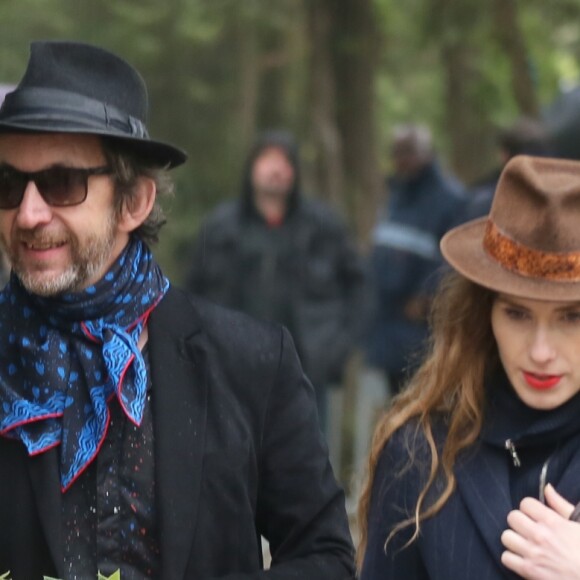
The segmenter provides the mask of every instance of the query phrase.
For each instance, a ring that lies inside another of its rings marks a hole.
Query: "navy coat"
[[[393,177],[388,180],[389,197],[383,212],[374,228],[372,250],[370,257],[373,281],[377,296],[376,312],[370,327],[366,345],[369,363],[373,366],[383,369],[389,374],[397,375],[405,370],[421,350],[428,335],[427,319],[409,319],[406,310],[407,303],[413,298],[432,297],[438,282],[443,261],[439,248],[439,241],[446,232],[458,223],[464,211],[465,202],[462,187],[452,176],[445,174],[439,164],[433,161],[411,180],[405,181]]]
[[[494,580],[520,578],[501,564],[500,557],[503,550],[499,535],[507,528],[507,515],[514,507],[511,500],[509,478],[510,456],[506,450],[480,442],[458,460],[455,467],[457,487],[442,509],[433,517],[423,521],[419,538],[408,547],[403,547],[415,528],[411,525],[395,536],[389,543],[385,555],[385,541],[393,526],[412,514],[420,491],[424,484],[429,463],[425,439],[420,433],[415,440],[415,427],[408,425],[395,434],[385,447],[379,461],[373,487],[370,513],[368,546],[360,580],[461,580],[465,579]],[[573,503],[580,501],[580,445],[578,445],[555,487],[557,491]],[[405,470],[409,460],[409,441],[416,458],[411,468]],[[438,441],[443,440],[439,432]]]
[[[312,387],[303,375],[289,334],[277,326],[258,323],[243,315],[224,310],[171,288],[149,320],[149,348],[153,390],[153,414],[162,580],[190,578],[236,580],[345,579],[353,577],[352,548],[342,493],[335,481],[318,425]],[[65,577],[61,528],[61,502],[57,448],[29,459],[21,443],[0,437],[0,574],[11,569],[14,580],[35,580],[44,574]],[[273,556],[273,569],[262,573],[260,534],[269,539]]]

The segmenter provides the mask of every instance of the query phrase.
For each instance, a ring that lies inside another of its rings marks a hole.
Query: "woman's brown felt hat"
[[[449,231],[441,240],[442,253],[451,266],[468,279],[492,290],[524,298],[559,301],[580,300],[580,162],[542,157],[516,156],[507,163],[500,177],[490,212],[487,217],[468,222]]]

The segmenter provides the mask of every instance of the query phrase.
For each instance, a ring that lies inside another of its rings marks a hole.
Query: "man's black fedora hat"
[[[185,152],[169,144],[153,140],[149,137],[146,126],[148,99],[146,86],[140,74],[127,62],[106,50],[83,43],[66,41],[38,41],[31,44],[30,56],[26,72],[14,91],[7,94],[0,110],[0,132],[35,132],[93,134],[120,140],[127,144],[129,149],[156,165],[174,167],[184,162],[186,158]]]

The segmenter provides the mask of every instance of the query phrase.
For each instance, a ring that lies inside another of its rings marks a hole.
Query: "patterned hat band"
[[[483,243],[484,248],[488,255],[506,269],[525,277],[550,280],[560,282],[580,282],[580,252],[552,253],[533,249],[519,243],[505,235],[491,220],[487,220]]]

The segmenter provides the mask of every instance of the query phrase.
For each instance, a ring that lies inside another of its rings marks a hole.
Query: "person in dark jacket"
[[[555,156],[547,128],[542,121],[526,116],[522,116],[511,125],[498,131],[497,138],[497,150],[499,161],[498,167],[493,170],[487,175],[469,188],[463,221],[467,221],[487,215],[490,209],[499,177],[504,166],[511,158],[517,155],[548,156]]]
[[[261,319],[279,322],[288,328],[293,337],[306,372],[314,385],[322,427],[326,426],[327,388],[340,384],[346,363],[363,331],[368,303],[368,289],[363,262],[343,221],[327,204],[304,195],[301,186],[298,152],[294,138],[288,132],[275,130],[261,133],[249,154],[243,177],[241,197],[221,204],[204,220],[195,244],[187,286],[191,291],[217,302],[250,314]]]
[[[367,339],[368,362],[370,366],[381,370],[386,374],[392,395],[399,392],[412,368],[418,363],[427,335],[427,314],[431,298],[435,289],[442,260],[438,246],[440,239],[445,232],[458,223],[463,211],[464,200],[462,187],[458,181],[444,172],[435,157],[430,131],[426,127],[418,125],[406,125],[395,128],[392,149],[394,173],[388,180],[388,200],[374,230],[371,263],[377,305]]]
[[[580,367],[580,162],[517,155],[504,167],[489,215],[454,228],[442,238],[441,249],[452,269],[435,298],[430,352],[407,388],[379,421],[370,454],[369,477],[360,501],[360,580],[528,579],[533,580],[580,579]]]
[[[9,283],[0,296],[0,576],[21,580],[39,580],[45,576],[83,580],[118,573],[123,580],[158,578],[165,580],[351,579],[355,570],[344,495],[334,478],[318,422],[313,389],[302,369],[287,330],[217,306],[172,286],[150,251],[165,220],[157,197],[172,192],[168,170],[186,161],[180,148],[150,138],[146,129],[147,91],[140,74],[124,60],[103,49],[79,42],[33,42],[25,76],[0,109],[0,239],[13,267]],[[272,566],[264,570],[261,537],[269,541]]]

